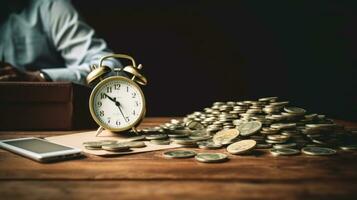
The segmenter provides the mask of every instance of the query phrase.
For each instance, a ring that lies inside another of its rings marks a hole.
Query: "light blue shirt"
[[[98,65],[99,59],[103,56],[112,53],[108,48],[106,42],[102,39],[95,37],[95,31],[83,21],[81,19],[69,0],[31,0],[29,6],[20,12],[11,14],[7,20],[0,26],[0,59],[22,70],[31,69],[44,71],[54,81],[70,81],[75,83],[84,84],[86,77],[90,71],[90,66],[94,64]],[[118,61],[112,59],[107,61],[103,64],[113,68],[121,65]]]

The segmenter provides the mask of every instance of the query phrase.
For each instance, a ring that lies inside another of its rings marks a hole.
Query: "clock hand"
[[[121,104],[117,101],[116,102],[116,98],[114,98],[115,104],[119,109],[121,113],[121,114],[126,122],[127,121],[130,121],[126,119],[128,118],[125,117],[123,112],[121,108]]]
[[[128,121],[126,117],[125,117],[121,108],[120,109],[120,104],[119,106],[117,106],[119,109],[125,121]]]
[[[126,117],[125,117],[121,108],[120,109],[121,105],[121,104],[117,101],[115,97],[114,98],[109,96],[110,95],[105,94],[104,95],[110,99],[110,100],[114,102],[117,107],[119,108],[120,112],[123,117],[125,121],[128,121]]]
[[[111,97],[108,95],[104,93],[104,95],[110,99],[112,101],[118,106],[117,104],[121,105],[120,104],[120,103],[116,101],[116,98]]]

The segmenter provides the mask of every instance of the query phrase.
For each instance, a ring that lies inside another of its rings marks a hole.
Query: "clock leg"
[[[96,137],[105,129],[101,126],[97,129],[96,133]]]
[[[136,133],[135,134],[139,135],[139,133],[136,128],[137,127],[132,127],[132,132]]]

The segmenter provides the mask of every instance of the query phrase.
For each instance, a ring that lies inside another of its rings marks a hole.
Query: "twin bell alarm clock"
[[[97,132],[97,135],[105,129],[114,132],[121,132],[131,130],[136,133],[136,128],[140,123],[144,117],[146,112],[145,97],[139,85],[143,86],[147,84],[147,80],[139,71],[142,67],[141,63],[137,66],[134,59],[128,55],[120,54],[114,54],[102,57],[99,63],[99,66],[94,68],[87,76],[87,83],[90,85],[95,86],[91,93],[89,100],[89,107],[91,115],[97,124],[100,126]],[[114,68],[114,70],[107,66],[103,65],[103,61],[109,58],[128,59],[132,64],[121,68]],[[120,72],[125,72],[129,78],[119,75]]]

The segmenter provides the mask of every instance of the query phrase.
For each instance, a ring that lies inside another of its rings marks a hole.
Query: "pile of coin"
[[[160,138],[165,141],[165,144],[172,143],[180,144],[184,147],[197,147],[203,149],[219,149],[227,146],[226,151],[231,154],[246,154],[256,149],[269,149],[273,156],[288,156],[297,155],[301,153],[308,155],[332,155],[337,153],[337,150],[357,150],[357,140],[355,132],[347,130],[342,126],[336,124],[330,119],[323,115],[308,113],[305,109],[289,105],[289,101],[281,101],[276,97],[266,97],[253,101],[243,101],[215,102],[212,106],[188,115],[181,120],[174,119],[169,122],[156,127],[144,129],[139,132],[144,134],[157,135],[166,135],[167,137]],[[196,154],[196,160],[201,161],[208,156],[199,156],[199,160]],[[213,155],[216,158],[225,156]],[[223,161],[228,158],[218,160]]]

